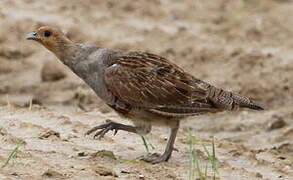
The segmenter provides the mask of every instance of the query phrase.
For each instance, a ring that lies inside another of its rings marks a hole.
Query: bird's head
[[[51,27],[45,26],[38,28],[37,30],[30,33],[26,35],[26,39],[30,40],[34,40],[40,43],[41,44],[56,55],[56,56],[60,58],[60,55],[63,50],[67,47],[69,47],[73,44],[72,43],[62,32],[57,29]]]

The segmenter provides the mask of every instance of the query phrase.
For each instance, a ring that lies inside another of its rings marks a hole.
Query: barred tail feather
[[[236,94],[232,93],[232,96],[231,96],[236,103],[239,104],[239,107],[247,108],[255,110],[264,110],[264,106],[260,104],[253,103],[249,98]]]
[[[264,110],[264,106],[260,104],[257,104],[252,103],[248,104],[241,104],[240,107],[249,108],[249,109],[258,110]]]
[[[257,110],[264,110],[264,109],[263,105],[253,103],[250,99],[244,96],[238,95],[238,94],[227,91],[217,88],[213,86],[209,86],[209,94],[208,98],[219,108],[222,108],[228,110],[236,110],[240,107],[252,109]]]

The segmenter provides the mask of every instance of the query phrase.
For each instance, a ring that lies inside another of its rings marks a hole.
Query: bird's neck
[[[64,41],[66,42],[62,42],[58,43],[58,49],[54,51],[54,54],[66,65],[71,66],[77,63],[79,59],[76,55],[79,50],[79,45],[70,41]]]
[[[89,55],[95,51],[102,48],[89,44],[81,44],[75,43],[69,40],[70,39],[65,39],[63,40],[58,42],[56,46],[51,46],[55,48],[56,49],[50,49],[48,46],[47,48],[54,53],[61,62],[66,65],[70,67],[71,69],[79,63],[79,62],[87,60]]]

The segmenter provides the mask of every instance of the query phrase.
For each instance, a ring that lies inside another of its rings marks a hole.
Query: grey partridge
[[[60,61],[66,65],[76,74],[87,83],[104,102],[116,111],[119,115],[132,121],[133,126],[123,124],[115,122],[110,122],[94,127],[87,132],[87,134],[95,133],[94,137],[102,137],[109,131],[114,129],[115,135],[118,130],[122,130],[143,135],[150,132],[152,125],[163,125],[171,128],[171,132],[164,153],[158,157],[147,156],[142,159],[148,162],[156,163],[167,161],[171,156],[180,120],[187,117],[201,114],[218,112],[227,110],[229,111],[236,110],[240,108],[247,108],[257,110],[263,110],[263,106],[253,102],[248,98],[229,91],[222,90],[194,77],[176,65],[165,58],[154,54],[138,51],[124,51],[105,48],[92,45],[75,43],[70,40],[60,31],[54,28],[45,26],[39,28],[34,32],[28,34],[26,38],[30,40],[34,40],[38,42],[55,54]]]

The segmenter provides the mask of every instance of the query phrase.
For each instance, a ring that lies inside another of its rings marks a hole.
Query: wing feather
[[[105,80],[108,90],[121,101],[135,107],[156,108],[174,106],[190,104],[194,101],[208,97],[207,96],[207,89],[201,85],[200,80],[196,79],[192,76],[186,73],[180,68],[166,59],[153,54],[141,52],[130,52],[112,59],[112,63],[105,71]]]

